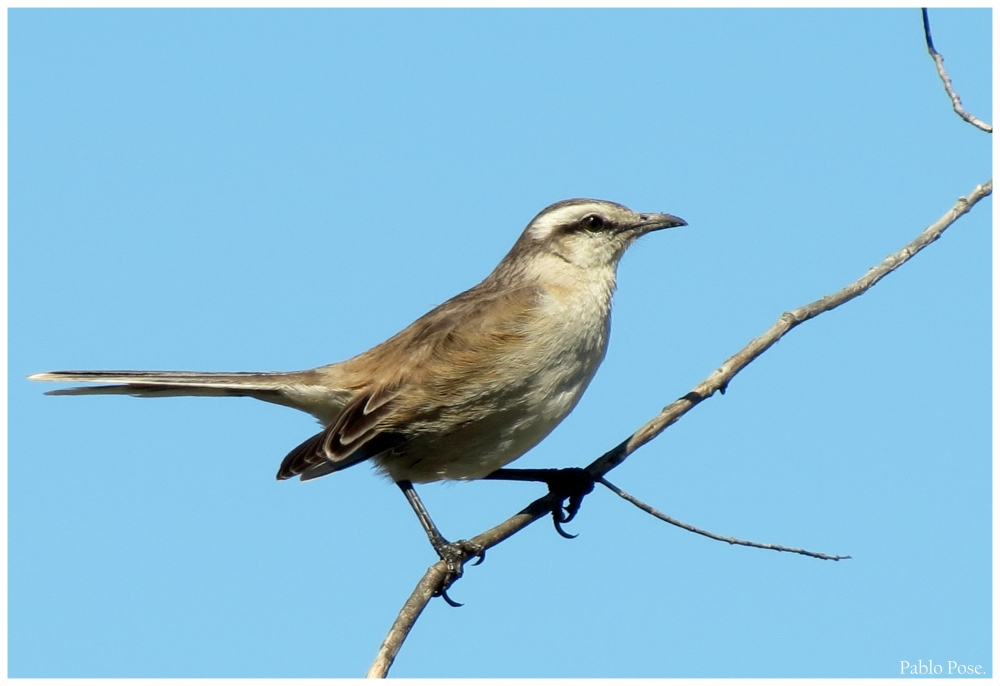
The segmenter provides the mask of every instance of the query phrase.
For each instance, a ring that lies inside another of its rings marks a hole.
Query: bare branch
[[[943,232],[977,203],[992,193],[992,179],[978,186],[966,197],[959,198],[953,207],[909,244],[889,256],[859,279],[837,292],[782,315],[774,325],[732,357],[689,393],[668,406],[624,441],[588,465],[587,469],[595,479],[609,485],[602,477],[620,464],[633,452],[656,437],[696,405],[718,391],[723,392],[732,378],[797,325],[858,297],[939,237]],[[430,567],[399,614],[381,648],[367,676],[384,677],[419,614],[430,600],[444,575],[443,562]],[[552,511],[558,504],[550,494],[532,503],[511,518],[470,540],[488,550]],[[780,547],[718,537],[728,542],[776,549]],[[789,549],[793,552],[821,557],[819,553]],[[712,537],[716,535],[689,527],[693,531]],[[465,562],[474,557],[468,553]]]
[[[420,615],[443,581],[447,572],[447,566],[442,560],[428,569],[403,607],[382,644],[375,660],[367,673],[366,678],[385,678],[402,644]]]
[[[658,416],[648,422],[625,441],[586,467],[596,477],[604,475],[637,449],[654,438],[694,407],[717,391],[723,393],[733,377],[796,326],[818,315],[831,310],[861,295],[883,278],[906,262],[941,235],[952,224],[992,191],[992,179],[977,186],[968,196],[959,198],[955,205],[901,250],[888,256],[878,265],[872,268],[862,277],[835,293],[783,314],[764,334],[753,340],[686,395],[664,408]]]
[[[985,132],[992,133],[992,126],[980,120],[965,110],[958,95],[953,89],[952,82],[943,65],[944,57],[934,48],[931,32],[927,8],[922,8],[922,15],[926,46],[930,55],[935,62],[938,74],[951,101],[954,110],[962,119]]]
[[[642,510],[668,523],[694,533],[719,541],[726,542],[731,544],[799,554],[825,560],[837,561],[851,558],[851,556],[840,556],[810,551],[799,548],[794,548],[773,544],[762,543],[722,536],[680,521],[661,512],[610,483],[603,477],[596,479],[613,492]]]
[[[447,570],[445,563],[440,561],[430,567],[421,579],[399,613],[367,674],[367,678],[385,678],[398,652],[420,614],[434,595],[445,577]],[[537,520],[550,513],[558,504],[549,494],[531,503],[521,511],[507,520],[473,538],[469,542],[480,545],[484,552],[500,543]],[[475,555],[468,553],[464,561],[465,563]]]

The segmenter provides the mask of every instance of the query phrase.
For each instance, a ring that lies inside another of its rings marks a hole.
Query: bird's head
[[[508,257],[519,259],[529,259],[542,255],[554,256],[576,267],[583,269],[615,268],[625,249],[641,236],[653,231],[686,225],[685,220],[672,215],[660,213],[637,213],[618,203],[589,199],[572,199],[559,202],[544,209],[529,223]]]

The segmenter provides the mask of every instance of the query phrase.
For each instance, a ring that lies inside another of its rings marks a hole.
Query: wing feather
[[[277,475],[277,479],[286,479],[299,474],[303,480],[314,478],[349,467],[391,447],[398,442],[392,433],[382,433],[377,425],[392,411],[391,402],[395,395],[380,388],[373,392],[357,394],[343,409],[333,424],[296,447],[283,460]]]
[[[387,341],[337,366],[339,377],[354,394],[325,430],[299,445],[285,457],[277,474],[279,480],[298,475],[304,480],[316,478],[348,467],[413,439],[409,430],[416,424],[427,426],[428,419],[456,413],[461,416],[472,405],[477,405],[485,384],[500,391],[505,373],[518,366],[520,347],[526,343],[541,291],[532,286],[487,294],[476,287],[439,306]],[[530,369],[516,370],[531,374]]]

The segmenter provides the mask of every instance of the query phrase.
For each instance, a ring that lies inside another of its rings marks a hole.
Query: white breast
[[[410,440],[406,446],[376,458],[375,462],[396,481],[406,479],[417,483],[447,479],[470,479],[481,478],[520,457],[548,435],[576,406],[604,358],[609,338],[611,296],[614,286],[614,269],[581,271],[555,257],[535,261],[539,268],[547,267],[537,280],[544,289],[530,332],[502,363],[512,378],[499,391],[476,400],[477,411],[464,410],[468,415],[478,414],[475,420],[451,424],[436,431],[430,425],[427,432]]]
[[[614,288],[614,269],[598,274],[589,271],[590,280],[578,281],[580,271],[559,261],[546,274],[546,296],[540,304],[540,326],[529,350],[525,352],[533,361],[534,372],[525,379],[526,383],[513,388],[507,404],[509,411],[499,413],[488,434],[493,434],[491,445],[480,453],[480,459],[475,466],[462,462],[450,465],[444,478],[478,478],[515,460],[547,436],[576,406],[604,358],[609,340],[611,296]]]

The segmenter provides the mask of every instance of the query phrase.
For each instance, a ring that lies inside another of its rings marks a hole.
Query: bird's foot
[[[563,530],[561,525],[572,520],[578,512],[584,497],[594,490],[595,480],[588,470],[581,468],[543,469],[513,469],[501,468],[481,478],[493,480],[543,482],[549,487],[549,499],[552,504],[551,510],[555,527],[558,533],[565,538],[575,538],[575,535],[568,534]]]
[[[545,481],[555,502],[552,512],[554,525],[558,533],[565,538],[571,539],[577,536],[574,534],[569,534],[563,530],[561,525],[572,520],[578,512],[585,496],[593,491],[595,484],[595,480],[588,470],[581,468],[552,469],[545,477]]]
[[[464,539],[453,543],[443,539],[432,541],[433,547],[446,566],[446,573],[442,580],[440,586],[433,596],[439,596],[452,607],[459,607],[463,604],[455,601],[449,596],[447,592],[451,585],[463,575],[464,563],[472,558],[476,558],[473,566],[481,564],[485,558],[485,547]]]

